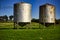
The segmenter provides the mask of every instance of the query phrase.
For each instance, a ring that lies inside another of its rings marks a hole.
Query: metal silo
[[[32,20],[31,15],[31,4],[23,2],[19,3],[14,4],[14,22],[17,23],[21,23],[19,24],[24,23],[31,23],[31,18]]]
[[[55,23],[55,6],[51,4],[48,4],[47,2],[47,4],[40,6],[39,11],[40,9],[39,14],[39,16],[40,22],[45,24],[46,22],[46,24],[49,23]]]

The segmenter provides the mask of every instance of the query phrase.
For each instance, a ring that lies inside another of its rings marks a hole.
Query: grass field
[[[39,24],[37,23],[28,24],[25,26],[23,27],[29,27],[27,26],[31,27],[30,26],[33,28],[38,28],[40,29],[13,29],[14,27],[13,28],[13,23],[0,23],[0,40],[60,40],[60,25],[59,24],[55,25],[56,26],[51,25],[48,27],[44,27],[44,26],[40,24],[40,28],[39,28]]]

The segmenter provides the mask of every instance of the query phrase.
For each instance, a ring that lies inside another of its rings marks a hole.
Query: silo
[[[20,24],[25,23],[23,24],[27,23],[31,23],[31,18],[32,20],[31,15],[31,4],[23,2],[19,3],[14,4],[14,22],[18,24]]]
[[[51,4],[47,3],[48,4],[45,4],[39,7],[39,17],[40,21],[39,19],[40,23],[48,24],[49,23],[55,23],[55,6]]]

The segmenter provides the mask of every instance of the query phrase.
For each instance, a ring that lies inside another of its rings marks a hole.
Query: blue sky
[[[14,11],[13,10],[14,3],[22,2],[26,2],[31,4],[32,6],[32,10],[31,15],[32,13],[32,18],[39,18],[39,6],[43,5],[44,4],[49,3],[53,5],[55,5],[56,9],[56,19],[60,19],[60,0],[0,0],[0,16],[4,15],[11,16],[9,15],[13,15]]]

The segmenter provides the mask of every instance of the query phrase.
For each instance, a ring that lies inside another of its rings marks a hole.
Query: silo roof
[[[47,3],[40,6],[42,6],[50,5],[51,6],[55,6],[49,3]]]
[[[22,4],[20,3],[25,4],[23,3],[28,4],[29,4],[31,3],[24,2],[20,2],[18,3],[14,3],[17,4]]]

